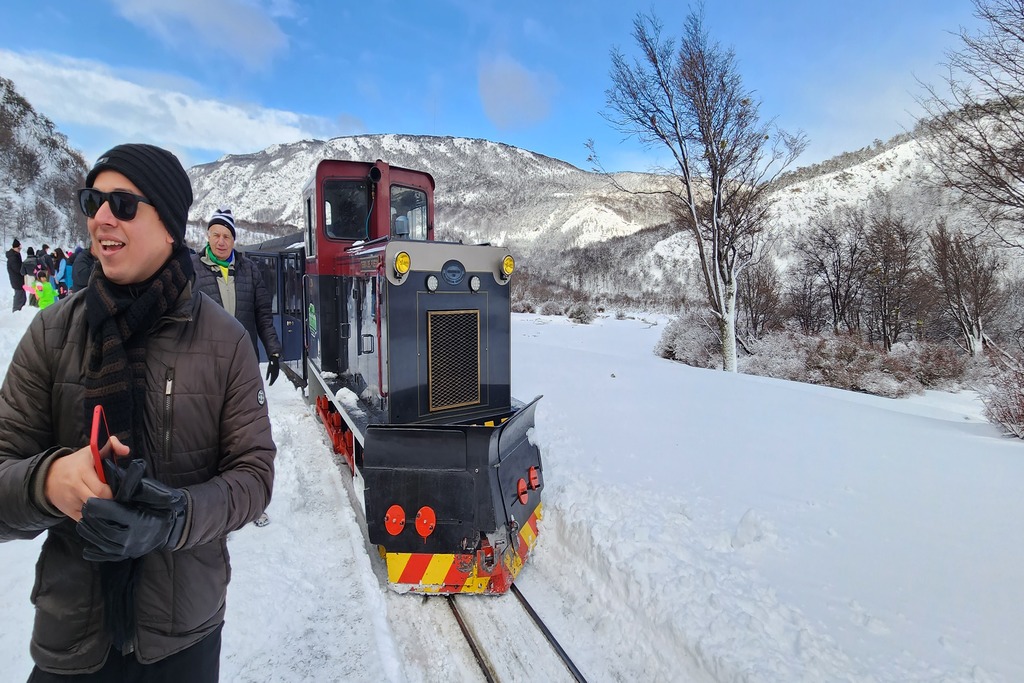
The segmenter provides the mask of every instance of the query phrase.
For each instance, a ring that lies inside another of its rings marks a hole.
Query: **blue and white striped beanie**
[[[230,230],[233,240],[236,236],[235,227],[232,212],[230,208],[219,208],[213,215],[208,224],[208,229],[214,225],[220,224],[226,227]]]

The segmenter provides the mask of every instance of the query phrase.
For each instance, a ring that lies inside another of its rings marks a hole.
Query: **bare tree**
[[[850,207],[843,207],[813,217],[809,226],[795,241],[795,249],[800,256],[802,271],[814,277],[820,284],[828,297],[833,332],[838,334],[844,327],[846,332],[857,332],[860,325],[859,312],[865,280],[867,265],[867,257],[863,234],[867,219],[864,210]]]
[[[914,321],[913,304],[920,274],[920,250],[923,237],[917,226],[904,214],[895,207],[889,195],[878,195],[873,200],[873,207],[869,210],[868,225],[864,234],[867,260],[867,277],[865,281],[865,297],[871,324],[871,332],[877,334],[887,353],[897,340],[911,329]]]
[[[743,335],[755,339],[763,337],[766,332],[783,328],[781,281],[778,270],[773,261],[763,260],[743,270],[740,276],[738,296],[740,321],[738,326]],[[743,337],[739,335],[740,344],[744,343]]]
[[[998,274],[1004,266],[1004,262],[991,247],[985,244],[979,239],[949,230],[944,219],[937,221],[936,230],[929,235],[928,266],[938,284],[948,315],[953,319],[962,338],[963,346],[972,357],[980,355],[986,338],[984,324],[1002,307],[1003,299]]]
[[[33,218],[38,231],[42,235],[52,235],[56,233],[60,218],[56,211],[47,203],[41,201],[36,203],[33,212]]]
[[[1009,245],[1024,249],[1024,80],[1024,3],[1019,0],[973,0],[977,17],[986,24],[976,35],[961,29],[962,48],[947,53],[948,75],[944,78],[949,94],[925,83],[926,95],[920,99],[928,117],[919,123],[926,134],[920,138],[925,153],[941,173],[946,183],[960,192],[978,208],[989,226]]]
[[[679,180],[677,190],[671,192],[680,223],[694,238],[708,303],[718,325],[724,370],[736,372],[736,304],[738,276],[746,266],[760,258],[771,242],[768,193],[772,182],[807,147],[803,134],[789,135],[759,117],[759,102],[743,85],[734,53],[711,40],[705,27],[702,8],[688,14],[678,48],[674,39],[662,37],[662,23],[653,15],[637,14],[632,35],[642,55],[631,62],[618,48],[612,50],[611,87],[606,92],[609,122],[625,135],[634,136],[647,145],[668,150],[676,166],[667,172]]]
[[[824,304],[825,298],[817,276],[803,264],[799,264],[787,279],[788,283],[784,295],[784,313],[786,317],[795,321],[799,326],[802,333],[808,336],[819,334],[827,323],[827,312]]]

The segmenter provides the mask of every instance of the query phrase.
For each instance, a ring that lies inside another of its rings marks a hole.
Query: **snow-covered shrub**
[[[548,300],[542,304],[539,311],[541,315],[551,316],[556,315],[562,315],[563,311],[563,306],[557,302]]]
[[[615,319],[618,320],[625,320],[627,316],[625,312],[621,309],[616,311],[615,315]]]
[[[806,362],[808,372],[807,381],[816,384],[895,398],[919,392],[923,387],[914,375],[913,366],[897,355],[886,354],[851,335],[839,335],[821,338],[809,351]]]
[[[655,353],[661,357],[682,362],[695,367],[714,369],[720,367],[720,351],[721,347],[718,336],[710,326],[707,318],[698,310],[689,310],[668,323],[655,349]]]
[[[894,398],[903,397],[923,391],[924,387],[917,377],[915,372],[916,368],[912,358],[905,358],[899,355],[888,354],[879,350],[875,361],[861,379],[859,390],[876,395]]]
[[[511,311],[514,313],[534,313],[536,309],[532,301],[524,299],[524,300],[513,301],[511,304]]]
[[[869,367],[874,353],[857,339],[851,336],[841,335],[819,338],[809,351],[806,361],[809,383],[848,389],[853,389],[859,386],[858,378],[862,377]]]
[[[791,332],[769,332],[760,339],[749,341],[747,347],[753,355],[744,355],[738,359],[740,371],[746,374],[804,382],[808,382],[808,372],[806,360],[808,355],[809,337]]]
[[[589,303],[583,302],[579,302],[571,305],[567,310],[566,315],[569,319],[581,324],[588,324],[593,321],[596,316],[594,309]]]
[[[916,342],[912,344],[896,344],[889,355],[901,359],[912,367],[912,371],[917,380],[925,387],[940,389],[957,389],[964,376],[969,357],[962,351],[946,345],[923,342]]]
[[[1024,371],[1012,368],[1003,371],[995,377],[990,387],[982,392],[982,397],[985,407],[985,415],[991,422],[1001,425],[1008,433],[1024,440]]]

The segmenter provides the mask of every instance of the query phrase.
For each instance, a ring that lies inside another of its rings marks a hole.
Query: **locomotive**
[[[510,285],[516,263],[508,249],[487,244],[473,245],[434,240],[434,180],[429,173],[372,162],[323,160],[302,190],[303,232],[244,250],[261,267],[274,296],[275,323],[282,337],[286,375],[305,389],[326,429],[335,452],[343,457],[364,517],[368,539],[384,560],[389,585],[397,591],[429,594],[506,592],[535,546],[542,512],[543,473],[539,449],[531,439],[538,397],[527,404],[511,397]]]

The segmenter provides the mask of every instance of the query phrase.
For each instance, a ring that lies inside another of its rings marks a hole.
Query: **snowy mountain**
[[[389,134],[346,137],[278,145],[248,155],[233,155],[190,169],[195,191],[190,238],[201,243],[206,219],[220,205],[229,205],[252,230],[239,237],[244,243],[295,229],[300,223],[300,191],[319,160],[327,158],[366,160],[382,159],[390,164],[426,170],[435,177],[438,234],[445,239],[494,242],[511,246],[533,273],[596,294],[642,297],[657,292],[662,300],[686,296],[678,273],[691,268],[694,255],[687,236],[678,234],[665,199],[656,194],[633,194],[627,190],[655,190],[673,187],[673,177],[639,173],[617,174],[614,179],[529,151],[486,140]],[[891,192],[923,226],[929,226],[942,211],[956,218],[961,209],[949,203],[911,135],[904,135],[789,175],[775,194],[781,253],[785,254],[788,238],[803,228],[812,216],[848,204],[862,204],[876,191]]]
[[[54,246],[68,246],[86,238],[85,218],[77,208],[74,191],[82,186],[87,169],[86,163],[81,154],[69,146],[66,136],[57,131],[51,120],[34,110],[31,104],[17,93],[11,81],[0,76],[0,238],[5,250],[16,236],[27,245],[39,246],[45,241]]]
[[[346,137],[276,145],[252,154],[226,156],[219,161],[190,168],[196,198],[190,216],[204,229],[206,219],[221,205],[231,206],[239,220],[274,226],[282,233],[301,224],[301,189],[319,161],[328,158],[369,161],[381,159],[392,165],[428,171],[436,178],[437,227],[441,236],[475,242],[491,241],[512,245],[525,254],[538,248],[558,250],[598,243],[669,221],[669,214],[662,202],[644,199],[615,188],[607,178],[542,155],[500,143],[476,139],[388,134]],[[637,186],[642,182],[665,183],[663,177],[624,173],[618,178],[625,187]]]
[[[656,191],[672,188],[677,181],[669,176],[626,172],[610,178],[531,151],[481,139],[389,134],[345,137],[275,145],[249,154],[233,155],[189,169],[195,195],[188,232],[189,244],[203,244],[207,219],[219,206],[231,206],[238,220],[241,245],[294,231],[300,223],[301,189],[321,159],[385,160],[388,164],[426,170],[435,177],[438,237],[445,239],[508,245],[533,277],[603,298],[630,297],[633,301],[678,302],[691,295],[695,256],[688,236],[677,232],[670,207]],[[911,134],[896,137],[786,175],[775,195],[780,257],[785,260],[790,239],[815,215],[846,205],[863,204],[876,191],[887,191],[925,228],[940,215],[948,215],[951,224],[970,219],[938,183]],[[87,166],[79,154],[68,147],[66,138],[12,89],[10,82],[0,79],[4,100],[0,113],[6,126],[0,126],[0,226],[5,245],[15,234],[52,243],[74,242],[84,237],[84,222],[74,203],[73,190],[80,186]]]

